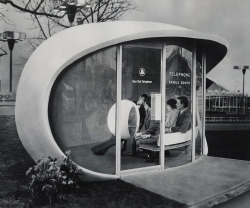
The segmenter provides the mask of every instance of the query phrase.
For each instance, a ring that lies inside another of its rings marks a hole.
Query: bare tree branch
[[[62,16],[55,15],[50,12],[52,11],[48,12],[39,12],[38,10],[44,6],[45,0],[40,0],[40,2],[37,7],[36,9],[32,9],[32,5],[31,8],[31,10],[27,3],[24,7],[20,6],[12,1],[13,0],[0,0],[0,4],[9,4],[13,7],[23,12],[25,12],[36,15],[38,16],[38,15],[51,17],[62,18]]]
[[[35,18],[38,24],[43,35],[46,40],[47,38],[47,37],[41,24],[38,18],[37,19],[37,15],[34,15]]]
[[[58,25],[64,28],[69,28],[70,26],[63,24],[57,19],[56,18],[52,18],[48,17],[48,19],[49,19]]]
[[[7,55],[7,53],[3,48],[3,46],[1,46],[0,49],[0,57],[6,55]]]
[[[29,44],[34,48],[45,39],[46,39],[54,34],[59,31],[70,27],[68,22],[68,18],[64,18],[72,11],[67,10],[67,0],[59,0],[55,1],[51,0],[0,0],[0,4],[9,4],[13,7],[24,13],[29,13],[33,24],[32,30],[36,31],[36,37],[30,39],[29,41],[34,43]],[[81,18],[81,23],[89,23],[111,21],[118,20],[123,15],[127,12],[136,9],[136,5],[134,3],[135,0],[89,0],[88,2],[90,3],[88,7],[77,7],[76,15]],[[61,5],[65,6],[64,12],[59,12],[55,14],[55,9]],[[0,22],[1,20],[1,13],[0,9]],[[34,38],[38,38],[36,42]]]
[[[41,0],[41,1],[38,5],[34,11],[34,12],[38,12],[37,11],[43,3],[44,1],[45,0]]]
[[[27,8],[31,1],[32,0],[29,0],[25,7],[25,10]]]

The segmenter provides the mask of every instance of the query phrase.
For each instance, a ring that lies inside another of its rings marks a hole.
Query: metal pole
[[[10,68],[9,83],[9,91],[12,92],[12,52],[15,44],[15,40],[13,39],[8,39],[8,45],[10,52]]]
[[[236,106],[236,115],[238,112],[238,102],[237,95],[235,96],[236,98],[236,102],[235,100]]]
[[[245,113],[245,96],[244,92],[245,78],[246,68],[244,68],[242,69],[243,77],[243,113]]]
[[[116,148],[116,175],[120,175],[121,167],[121,99],[122,73],[122,45],[118,45],[120,46],[117,46],[117,78],[116,82],[117,81],[116,85],[117,89],[116,108]]]
[[[209,100],[208,107],[209,112],[210,110],[210,96],[209,94],[208,99]]]
[[[202,136],[201,140],[202,144],[202,151],[201,155],[204,155],[205,153],[206,142],[205,131],[205,127],[206,111],[206,53],[205,49],[203,49],[202,54],[202,71],[203,87],[202,85],[203,89],[203,108],[202,125]],[[210,94],[209,96],[209,104],[210,102]],[[209,111],[210,109],[210,103],[209,105]]]
[[[245,83],[245,77],[246,69],[249,69],[249,66],[234,66],[234,69],[239,70],[243,69],[242,70],[243,76],[243,92],[242,96],[243,100],[242,102],[243,102],[242,106],[243,104],[242,109],[242,113],[245,113],[245,106],[246,108],[245,103],[245,90],[244,92],[245,85],[244,87]],[[237,114],[237,110],[238,110],[236,105],[236,112]],[[239,96],[238,96],[239,98],[241,97]],[[237,106],[237,103],[236,104]]]
[[[12,92],[12,51],[10,51],[10,68],[9,81],[9,91]]]
[[[220,101],[222,100],[220,99],[220,94],[219,94],[219,103],[218,103],[218,107],[220,109],[221,106],[221,102]],[[220,92],[219,92],[220,93]]]
[[[195,146],[196,124],[196,105],[196,43],[195,41],[193,45],[192,56],[192,100],[191,98],[192,102],[192,150],[191,159],[193,163],[195,160]]]
[[[161,170],[164,170],[165,166],[165,153],[164,140],[163,142],[165,131],[165,111],[166,101],[165,97],[166,93],[166,45],[165,43],[162,50],[161,61],[161,110],[162,108],[161,115],[161,121],[160,138],[160,160]]]

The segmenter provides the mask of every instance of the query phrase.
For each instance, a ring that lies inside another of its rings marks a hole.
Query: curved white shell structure
[[[48,107],[49,99],[52,87],[56,79],[63,69],[82,57],[103,48],[110,46],[124,43],[129,41],[150,38],[166,38],[191,39],[196,40],[197,46],[197,51],[201,47],[206,49],[207,63],[207,71],[210,70],[222,60],[226,53],[228,44],[225,40],[219,37],[194,31],[184,28],[161,23],[145,22],[109,22],[105,23],[100,23],[83,25],[70,28],[56,34],[44,42],[33,52],[25,66],[20,79],[17,91],[15,112],[17,129],[20,138],[25,148],[35,161],[42,155],[48,155],[60,157],[64,155],[54,139],[50,128],[48,116]],[[98,173],[81,167],[87,176],[93,177],[96,179],[113,179],[120,176]]]
[[[122,100],[121,103],[121,138],[124,139],[129,139],[135,135],[131,135],[131,134],[129,130],[130,128],[134,128],[136,129],[132,132],[137,132],[137,131],[139,127],[139,122],[140,118],[139,111],[135,104],[131,101],[127,100]],[[114,136],[115,134],[116,114],[116,104],[114,104],[109,111],[107,121],[109,129]],[[136,123],[137,124],[132,126],[129,124],[129,120],[131,119],[136,120],[136,121],[132,123]],[[132,119],[131,116],[131,112],[134,108],[135,112],[135,116],[134,114]]]

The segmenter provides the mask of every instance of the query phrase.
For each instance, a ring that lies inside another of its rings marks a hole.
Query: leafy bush
[[[46,158],[39,159],[34,167],[30,167],[25,174],[31,179],[29,188],[31,189],[32,195],[33,203],[37,203],[39,202],[44,203],[48,202],[51,204],[55,202],[61,202],[67,198],[67,194],[78,190],[79,188],[80,177],[83,173],[72,161],[69,157],[70,155],[70,151],[66,151],[66,156],[60,165],[57,162],[57,158],[53,158],[49,156]]]

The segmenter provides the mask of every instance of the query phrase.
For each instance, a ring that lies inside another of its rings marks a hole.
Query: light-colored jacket
[[[169,133],[169,131],[171,127],[175,127],[176,126],[176,122],[178,117],[178,111],[177,109],[173,109],[166,114],[165,125],[165,132],[168,133]]]
[[[146,116],[144,121],[144,125],[141,132],[143,134],[150,134],[150,138],[156,139],[156,137],[157,139],[160,133],[160,121],[152,120],[151,119],[151,108],[147,108],[149,109],[146,112]]]

